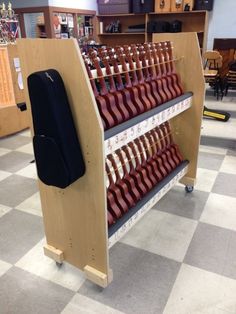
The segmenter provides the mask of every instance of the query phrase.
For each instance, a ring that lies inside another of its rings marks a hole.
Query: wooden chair
[[[222,66],[222,57],[218,51],[207,51],[203,54],[204,62],[204,74],[205,82],[210,84],[209,85],[214,88],[214,95],[216,95],[218,101],[220,94],[222,100],[223,96],[223,88],[221,79],[219,74],[219,70]]]
[[[205,61],[204,68],[204,72],[205,82],[210,84],[209,85],[214,88],[214,95],[216,95],[218,100],[220,95],[222,100],[224,93],[224,85],[219,73],[219,70],[222,66],[222,62],[223,58],[222,57],[218,51],[206,51],[203,55]],[[205,117],[225,122],[229,120],[230,116],[228,112],[220,110],[206,108],[208,107],[204,106],[203,115]]]
[[[229,63],[229,70],[227,74],[226,73],[225,82],[225,96],[227,96],[228,90],[229,88],[236,89],[236,61]],[[236,57],[236,54],[235,55]]]

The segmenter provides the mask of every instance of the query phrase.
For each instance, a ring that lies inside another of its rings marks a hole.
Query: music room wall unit
[[[0,45],[0,137],[12,134],[20,131],[28,127],[29,127],[29,123],[27,113],[27,111],[21,111],[17,105],[19,105],[25,102],[24,94],[21,79],[20,65],[18,53],[17,49],[17,45]]]
[[[48,6],[40,6],[42,7],[20,8],[15,9],[16,14],[19,16],[20,25],[21,29],[21,34],[23,38],[67,38],[68,36],[78,38],[85,36],[91,36],[96,37],[95,27],[94,27],[96,11],[90,10],[85,10],[79,9]]]
[[[76,40],[61,41],[57,40],[37,40],[23,39],[18,42],[25,86],[27,86],[27,77],[32,73],[49,69],[55,69],[60,73],[65,85],[79,141],[82,149],[86,172],[81,178],[64,189],[46,185],[39,180],[39,184],[47,243],[44,248],[45,254],[60,263],[67,261],[85,272],[88,279],[105,288],[113,279],[109,261],[109,249],[164,195],[179,179],[187,188],[195,185],[204,93],[204,81],[197,37],[194,33],[181,33],[174,49],[174,57],[171,51],[162,55],[162,49],[166,51],[166,44],[155,44],[159,53],[158,58],[153,47],[151,53],[155,61],[155,65],[150,57],[149,46],[134,46],[115,51],[119,56],[119,65],[113,55],[113,50],[99,51],[103,59],[104,68],[101,68],[95,53],[91,53],[90,57],[96,69],[89,70],[87,60],[84,61]],[[125,186],[135,181],[133,188],[124,195]],[[181,86],[172,83],[180,80],[174,69],[174,62],[181,79]],[[104,79],[109,80],[109,85],[113,92],[107,92]],[[122,106],[123,102],[113,102],[114,98],[127,101],[127,107]],[[30,105],[27,87],[25,93],[29,109]],[[111,65],[106,63],[106,54],[109,54]],[[130,48],[135,59],[134,63],[130,57]],[[157,89],[158,83],[167,91]],[[120,169],[123,168],[123,176],[119,178]],[[141,93],[138,101],[134,93]],[[160,163],[164,162],[164,167],[156,168]],[[113,79],[119,84],[114,86]],[[121,74],[125,81],[124,87],[124,80],[120,80]],[[140,49],[137,55],[136,49]],[[164,84],[170,86],[164,88]]]
[[[152,33],[148,33],[148,23],[157,21],[173,22],[177,20],[182,22],[182,32],[197,32],[201,52],[204,52],[206,49],[208,29],[208,11],[191,11],[169,12],[165,12],[159,10],[159,12],[155,12],[147,14],[128,14],[106,15],[97,15],[97,31],[99,43],[113,46],[117,44],[117,40],[120,44],[124,44],[141,43],[151,41],[152,37]],[[121,25],[121,33],[106,33],[106,26],[113,22],[119,20]],[[131,27],[137,25],[136,29]]]

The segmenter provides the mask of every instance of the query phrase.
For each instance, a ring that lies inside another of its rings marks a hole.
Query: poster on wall
[[[55,37],[56,38],[60,39],[61,37],[61,19],[59,15],[58,14],[54,14],[53,19],[53,25],[54,29]]]
[[[74,28],[74,22],[73,15],[72,14],[69,14],[67,15],[68,25],[69,28]]]

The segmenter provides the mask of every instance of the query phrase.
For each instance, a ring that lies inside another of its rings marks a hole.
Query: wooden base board
[[[84,271],[86,275],[87,279],[88,279],[94,283],[104,288],[108,286],[109,284],[113,279],[113,273],[111,269],[109,270],[108,275],[108,276],[105,274],[90,266],[86,265],[84,269]]]
[[[64,258],[63,252],[62,251],[47,244],[45,245],[44,246],[44,254],[48,257],[52,259],[56,262],[61,264],[63,262]]]
[[[182,178],[179,182],[185,185],[186,186],[192,186],[194,187],[196,183],[196,179],[188,177],[189,176],[186,176]]]

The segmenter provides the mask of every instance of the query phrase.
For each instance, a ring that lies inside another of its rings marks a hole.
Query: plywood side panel
[[[189,170],[185,179],[182,180],[184,184],[194,183],[196,177],[198,153],[199,149],[201,125],[202,119],[203,106],[205,91],[205,87],[200,52],[196,33],[179,33],[175,34],[168,33],[164,34],[153,34],[153,41],[156,42],[168,40],[172,41],[174,46],[174,54],[177,59],[182,58],[176,62],[176,68],[181,77],[182,82],[184,87],[184,91],[193,91],[193,103],[191,108],[180,115],[171,120],[172,128],[173,126],[175,140],[179,146],[185,158],[190,161]]]
[[[26,39],[24,40],[19,40],[18,44],[24,79],[25,89],[25,95],[28,106],[30,106],[26,82],[26,78],[33,72],[53,68],[59,71],[64,81],[70,104],[77,132],[82,148],[83,154],[86,164],[86,174],[70,186],[64,190],[47,186],[40,182],[40,189],[43,211],[45,230],[48,245],[53,247],[62,251],[65,260],[83,270],[86,265],[108,275],[107,221],[106,218],[106,202],[104,158],[104,138],[102,125],[85,67],[76,40],[34,40]]]

